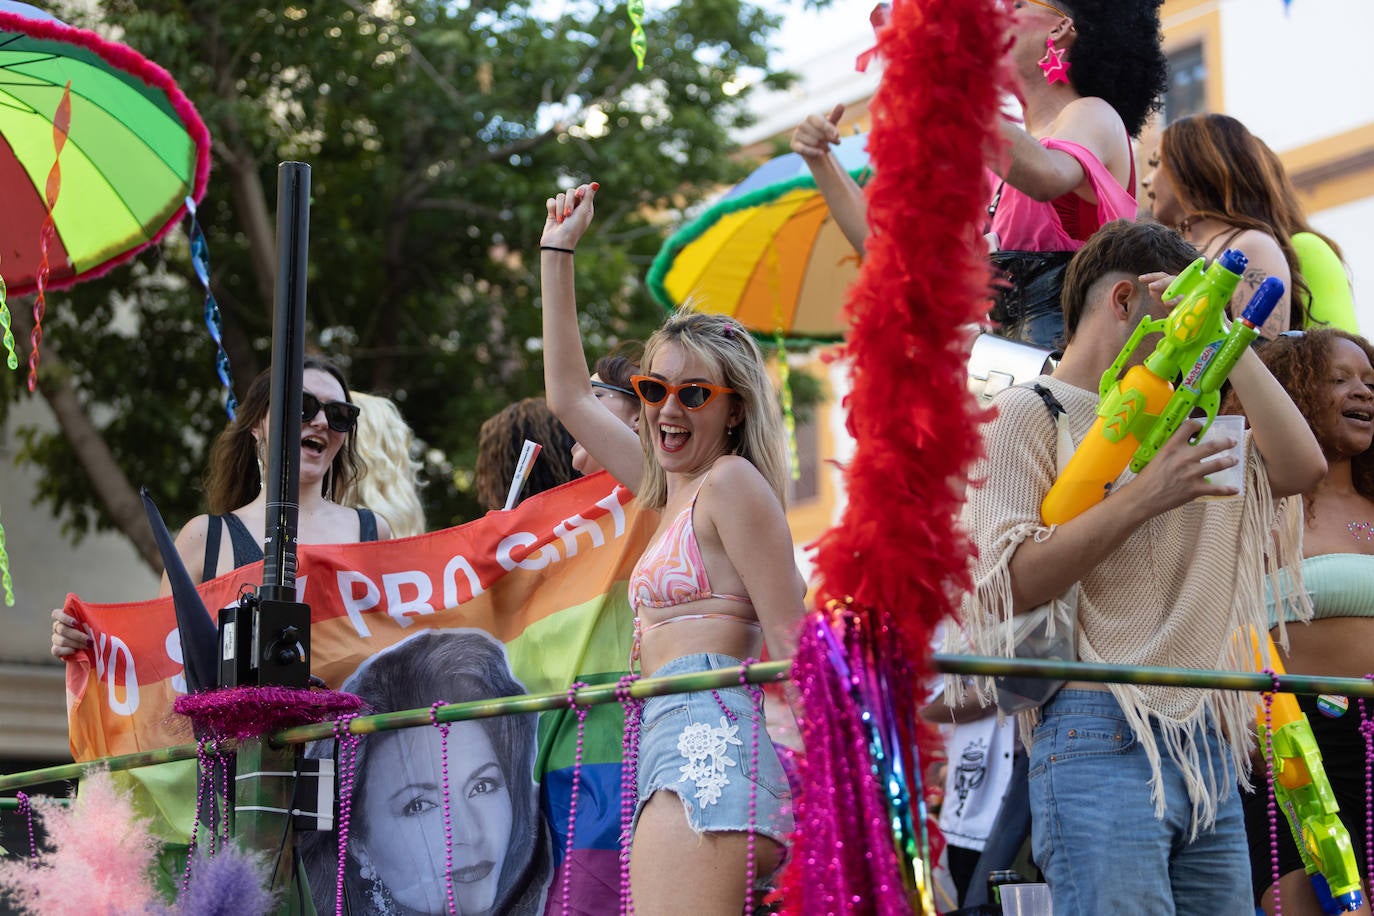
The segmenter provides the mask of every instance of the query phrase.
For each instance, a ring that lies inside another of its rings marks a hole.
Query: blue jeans
[[[1054,916],[1167,916],[1187,914],[1254,916],[1250,893],[1249,860],[1242,808],[1226,742],[1211,727],[1204,729],[1205,748],[1198,749],[1204,775],[1211,766],[1221,791],[1216,822],[1189,841],[1192,808],[1183,777],[1167,755],[1158,727],[1154,728],[1155,742],[1161,751],[1166,809],[1162,818],[1156,817],[1150,784],[1153,769],[1114,697],[1105,691],[1063,689],[1042,710],[1042,720],[1034,732],[1029,774],[1033,855],[1052,891]]]

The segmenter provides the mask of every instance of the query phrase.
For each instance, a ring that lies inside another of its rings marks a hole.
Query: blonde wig
[[[396,538],[425,533],[426,526],[417,483],[421,465],[411,455],[414,438],[412,431],[393,402],[387,398],[353,391],[350,398],[361,410],[354,440],[357,452],[365,461],[367,470],[338,500],[344,506],[369,508],[385,519]]]

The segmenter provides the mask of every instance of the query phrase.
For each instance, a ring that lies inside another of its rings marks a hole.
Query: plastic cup
[[[1003,916],[1052,916],[1051,897],[1048,885],[1044,883],[1031,883],[1029,884],[1004,884],[999,887]]]
[[[1232,439],[1236,444],[1229,449],[1219,452],[1214,456],[1231,455],[1237,459],[1236,465],[1208,475],[1208,483],[1235,488],[1236,493],[1228,496],[1205,496],[1199,498],[1205,500],[1234,499],[1244,495],[1245,469],[1245,417],[1238,415],[1218,415],[1199,443],[1223,439]]]

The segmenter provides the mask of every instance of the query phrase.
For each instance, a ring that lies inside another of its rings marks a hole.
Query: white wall
[[[1280,153],[1374,122],[1374,53],[1369,43],[1374,36],[1374,3],[1369,0],[1292,0],[1286,13],[1283,0],[1221,0],[1221,34],[1225,112],[1237,118]]]
[[[823,10],[801,10],[800,0],[764,0],[763,4],[787,16],[773,43],[778,52],[770,60],[772,66],[792,71],[799,78],[790,89],[781,91],[755,91],[749,104],[759,121],[735,137],[741,144],[746,145],[780,134],[790,135],[793,128],[811,113],[826,114],[838,103],[848,103],[871,96],[877,89],[881,67],[876,61],[862,74],[854,69],[858,55],[877,44],[869,15],[877,0],[836,0]]]
[[[1282,0],[1220,0],[1224,109],[1281,153],[1374,124],[1374,53],[1369,44],[1374,35],[1374,2],[1370,0],[1292,0],[1286,13]],[[1357,313],[1363,333],[1374,334],[1374,186],[1365,199],[1309,215],[1314,225],[1337,241],[1343,249],[1353,277]]]
[[[37,508],[31,504],[40,473],[30,466],[15,467],[16,427],[32,425],[53,429],[56,423],[41,396],[25,397],[12,411],[8,425],[0,431],[0,522],[4,528],[16,599],[15,607],[0,607],[5,637],[0,644],[0,660],[24,662],[53,661],[49,655],[49,610],[62,605],[69,590],[88,600],[104,603],[145,600],[157,594],[158,581],[125,537],[111,533],[90,535],[73,548],[45,507]]]

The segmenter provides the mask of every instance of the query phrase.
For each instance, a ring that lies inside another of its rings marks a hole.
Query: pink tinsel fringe
[[[177,697],[174,704],[175,711],[190,718],[196,727],[197,734],[205,733],[218,738],[244,739],[264,736],[284,728],[336,719],[343,715],[360,712],[364,705],[363,699],[355,695],[331,690],[313,690],[271,686],[263,687],[242,686],[201,692]]]

